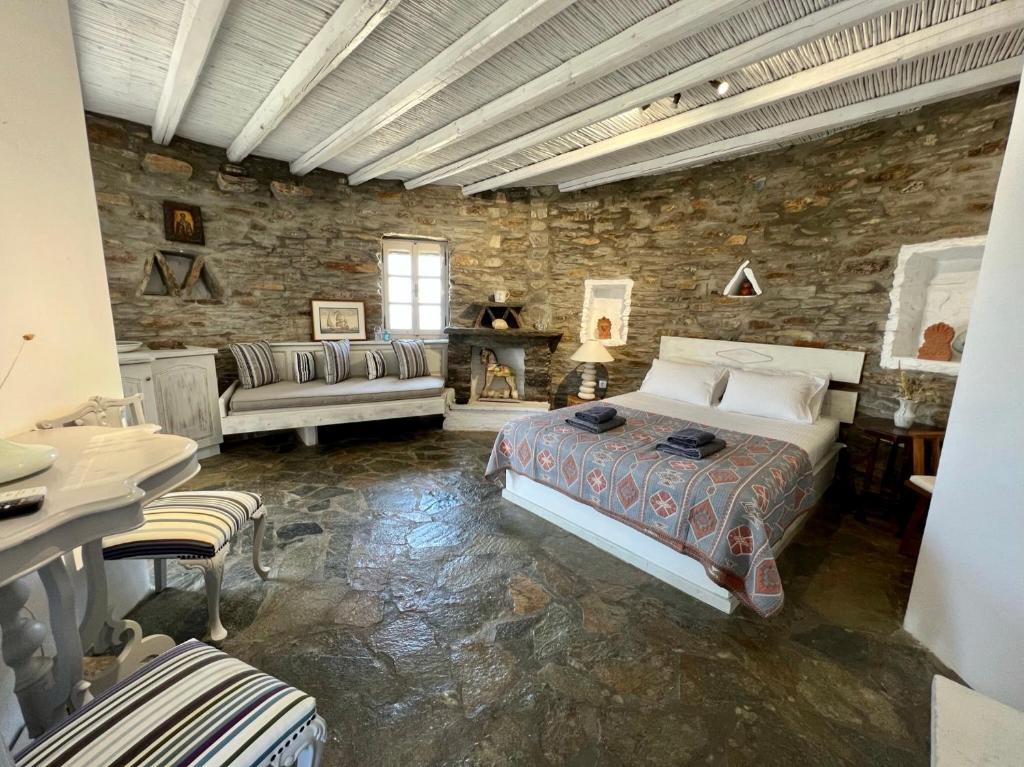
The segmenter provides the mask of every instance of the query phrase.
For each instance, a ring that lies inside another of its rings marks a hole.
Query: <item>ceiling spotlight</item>
[[[681,93],[676,92],[673,96],[673,107],[678,108],[681,98]]]
[[[708,82],[713,87],[714,87],[718,95],[724,97],[728,92],[730,88],[729,82],[725,80],[719,80],[715,79]]]
[[[641,106],[641,111],[644,112],[648,110],[652,104],[648,103]]]

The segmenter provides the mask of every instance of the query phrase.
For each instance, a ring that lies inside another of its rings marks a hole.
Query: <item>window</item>
[[[385,238],[382,241],[383,294],[386,326],[395,335],[442,335],[448,317],[448,299],[447,242],[433,240]]]

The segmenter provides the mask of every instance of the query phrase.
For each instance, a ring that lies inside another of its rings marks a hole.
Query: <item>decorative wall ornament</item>
[[[197,206],[167,200],[163,202],[164,228],[165,238],[170,241],[201,245],[205,245],[205,237],[201,213],[201,209]]]
[[[205,255],[183,253],[168,251],[156,251],[146,260],[141,280],[137,289],[137,295],[172,297],[199,303],[218,303],[223,301],[223,290],[219,281],[214,274]]]
[[[631,305],[632,279],[587,279],[585,283],[585,292],[582,311],[580,334],[580,343],[594,339],[599,340],[606,346],[620,346],[626,344],[628,335],[628,323]]]
[[[956,333],[955,329],[950,324],[939,322],[926,327],[923,334],[923,342],[918,351],[918,359],[945,361],[952,360],[952,346]]]
[[[366,340],[365,306],[362,301],[336,301],[312,300],[313,340]]]
[[[756,278],[753,270],[750,266],[750,260],[745,260],[739,267],[724,289],[722,295],[734,297],[755,297],[762,295],[762,290]]]

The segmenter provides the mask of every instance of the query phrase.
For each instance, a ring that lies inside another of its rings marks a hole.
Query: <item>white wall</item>
[[[1019,709],[1024,709],[1024,398],[1021,393],[1024,386],[1024,238],[1024,89],[1020,91],[998,186],[961,369],[951,409],[946,439],[904,626],[975,689]]]
[[[2,0],[0,7],[0,378],[6,371],[23,333],[34,333],[10,379],[0,392],[0,435],[11,435],[31,428],[39,418],[66,412],[96,393],[120,397],[121,387],[114,343],[114,335],[76,61],[66,0]],[[111,569],[112,604],[121,615],[146,592],[146,564],[133,561]],[[0,664],[0,731],[9,740],[21,721],[13,694],[13,675]],[[46,608],[41,586],[38,580],[28,607],[45,620]]]
[[[35,339],[26,345],[18,365],[0,393],[0,435],[9,435],[31,428],[39,418],[68,411],[96,393],[120,397],[121,387],[116,360],[113,328],[79,81],[66,0],[4,0],[0,25],[0,378],[6,370],[24,333],[35,333]]]

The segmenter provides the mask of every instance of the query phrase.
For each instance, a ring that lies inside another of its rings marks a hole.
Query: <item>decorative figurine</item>
[[[485,370],[485,383],[480,397],[484,399],[519,399],[518,389],[516,384],[514,372],[510,366],[498,363],[495,352],[485,348],[480,351],[480,360]],[[507,388],[503,388],[500,392],[491,390],[491,384],[496,379],[503,379]]]
[[[925,329],[923,334],[924,340],[918,351],[917,358],[922,359],[940,361],[950,361],[952,357],[952,343],[956,335],[954,327],[942,322],[938,322]]]

